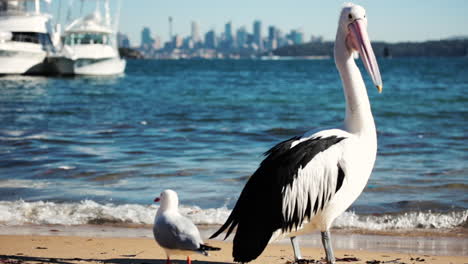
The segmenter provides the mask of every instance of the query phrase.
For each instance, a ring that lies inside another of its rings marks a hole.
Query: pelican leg
[[[296,237],[295,236],[290,238],[294,253],[295,259],[296,262],[302,259],[302,257],[298,241]]]
[[[322,240],[323,245],[325,250],[327,262],[327,264],[335,264],[336,262],[331,244],[330,235],[330,234],[329,230],[325,230],[327,231],[321,232]]]

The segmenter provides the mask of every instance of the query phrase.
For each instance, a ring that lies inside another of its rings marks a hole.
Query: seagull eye
[[[349,19],[352,19],[353,17],[350,13],[348,16]]]

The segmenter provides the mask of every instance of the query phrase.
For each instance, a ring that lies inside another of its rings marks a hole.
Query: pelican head
[[[350,57],[354,52],[358,52],[362,60],[367,71],[371,77],[374,84],[380,93],[382,90],[382,81],[379,69],[367,32],[367,24],[368,22],[365,9],[358,5],[347,3],[343,8],[340,15],[337,37],[345,42],[346,49]]]

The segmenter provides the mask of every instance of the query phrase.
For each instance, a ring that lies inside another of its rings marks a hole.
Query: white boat
[[[117,46],[117,39],[116,30],[112,29],[116,26],[116,22],[111,23],[110,18],[109,2],[105,1],[105,13],[104,20],[101,15],[99,1],[96,1],[96,10],[87,16],[81,17],[71,22],[64,30],[62,47],[60,51],[57,55],[50,57],[49,61],[54,64],[56,70],[59,74],[68,75],[115,75],[124,73],[126,61],[120,58]]]
[[[11,74],[43,74],[48,71],[45,59],[54,49],[52,42],[52,34],[51,15],[41,11],[41,6],[45,8],[50,1],[30,0],[0,0],[0,75]]]

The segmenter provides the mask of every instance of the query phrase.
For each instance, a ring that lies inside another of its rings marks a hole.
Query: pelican
[[[379,68],[367,34],[367,20],[365,8],[352,4],[345,4],[340,14],[334,49],[335,63],[341,77],[346,103],[346,111],[344,123],[338,128],[317,131],[310,131],[301,136],[294,137],[278,144],[265,153],[266,157],[246,184],[233,210],[224,225],[210,237],[216,237],[226,230],[226,239],[237,226],[233,242],[233,253],[234,261],[244,263],[254,260],[261,254],[269,242],[288,236],[291,240],[295,258],[298,263],[302,258],[296,236],[314,231],[320,230],[327,263],[336,263],[330,240],[330,228],[335,218],[344,212],[358,197],[366,185],[376,159],[377,143],[376,129],[364,81],[354,59],[354,53],[358,51],[363,63],[379,93],[383,90]]]

